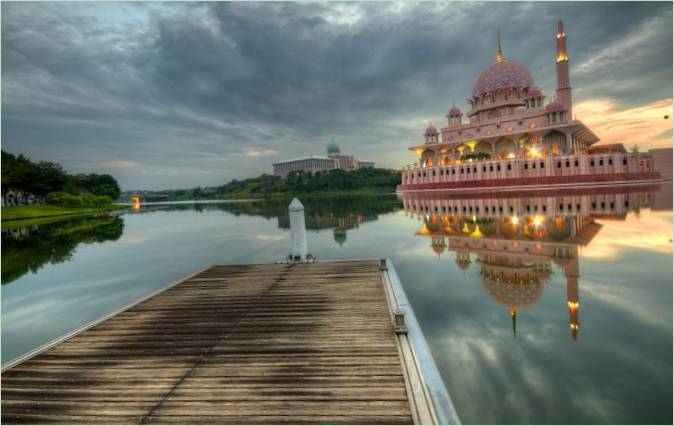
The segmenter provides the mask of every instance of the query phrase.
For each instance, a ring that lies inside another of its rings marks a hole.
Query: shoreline
[[[52,218],[81,215],[100,213],[128,209],[128,206],[114,204],[104,208],[72,208],[50,205],[9,206],[2,207],[1,214],[1,221],[3,225],[26,220]],[[32,214],[29,212],[32,210],[36,211]],[[7,212],[8,208],[11,211]]]

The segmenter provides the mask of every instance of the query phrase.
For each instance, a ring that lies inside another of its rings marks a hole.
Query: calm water
[[[337,198],[306,202],[309,251],[320,259],[389,257],[393,260],[463,423],[672,423],[672,186],[631,189],[617,189],[608,194],[540,194],[526,198],[469,197],[457,200],[443,195],[387,196],[368,198]],[[287,202],[247,202],[148,206],[135,213],[65,221],[42,226],[2,231],[2,355],[3,363],[212,263],[271,262],[287,256],[289,245]]]

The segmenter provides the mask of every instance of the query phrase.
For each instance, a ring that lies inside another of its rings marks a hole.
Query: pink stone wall
[[[652,149],[647,152],[651,156],[654,170],[655,171],[660,173],[663,179],[668,180],[672,180],[672,169],[673,165],[672,152],[672,148],[662,148],[658,149]]]
[[[484,161],[451,165],[419,168],[404,170],[402,174],[402,185],[436,184],[441,183],[449,184],[453,187],[471,187],[470,182],[487,181],[497,182],[501,180],[525,180],[548,178],[586,176],[605,176],[615,174],[625,174],[641,172],[648,172],[652,170],[642,168],[640,159],[633,154],[615,153],[595,155],[580,155],[550,156],[534,159],[515,159]],[[496,183],[498,187],[504,183]]]

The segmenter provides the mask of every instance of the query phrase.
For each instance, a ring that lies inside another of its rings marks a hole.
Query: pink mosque
[[[592,146],[600,140],[589,128],[573,116],[572,88],[570,84],[569,65],[563,21],[559,20],[556,37],[556,63],[557,85],[554,101],[545,104],[546,97],[536,85],[530,73],[525,66],[504,57],[498,35],[496,60],[482,71],[474,81],[472,95],[468,102],[470,109],[465,115],[455,105],[449,109],[447,126],[438,130],[432,124],[423,132],[424,143],[409,148],[418,155],[418,162],[404,170],[398,192],[425,190],[524,189],[557,186],[612,185],[619,183],[643,183],[661,180],[661,175],[654,169],[653,158],[647,153],[627,153],[622,144]]]

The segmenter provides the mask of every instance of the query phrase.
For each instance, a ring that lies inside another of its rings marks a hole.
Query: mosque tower
[[[565,106],[568,112],[567,116],[571,121],[572,117],[572,101],[569,72],[568,59],[566,44],[566,35],[563,29],[563,23],[561,19],[558,20],[557,41],[557,55],[556,66],[557,78],[556,101]]]

